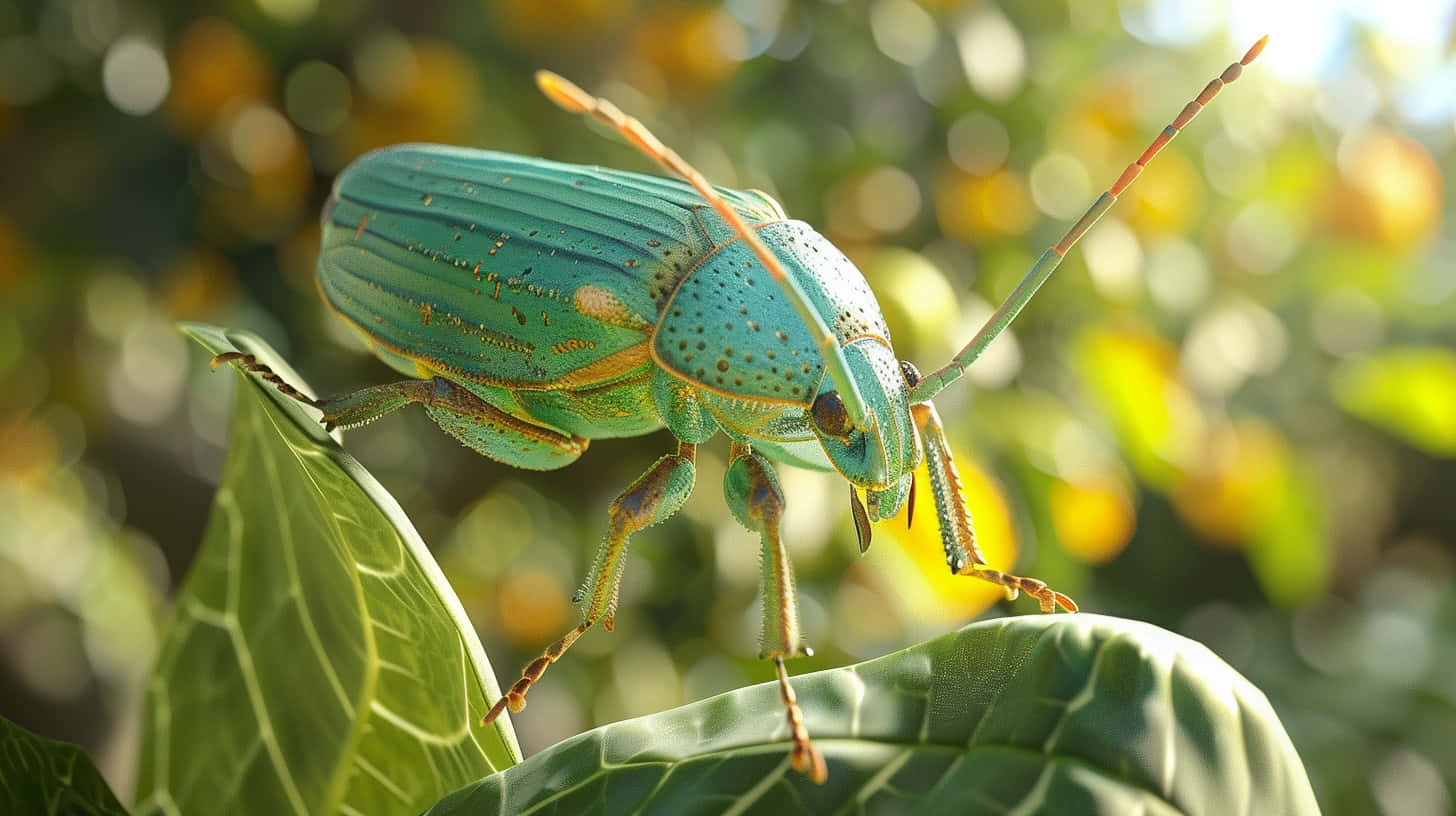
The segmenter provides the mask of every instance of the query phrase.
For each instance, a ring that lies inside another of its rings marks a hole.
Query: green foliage
[[[268,813],[416,813],[450,790],[518,760],[514,734],[504,720],[485,730],[476,724],[498,692],[489,663],[452,590],[395,501],[294,402],[246,376],[238,390],[228,457],[203,545],[177,600],[175,617],[149,688],[138,797],[140,811]],[[187,333],[214,353],[240,349],[252,352],[287,377],[294,374],[272,351],[248,335],[192,324]]]
[[[831,812],[1251,814],[1318,814],[1318,806],[1294,749],[1263,694],[1202,645],[1147,624],[1093,615],[1021,617],[981,622],[903,651],[854,666],[794,678],[811,730],[829,761],[830,780],[820,788],[789,768],[783,709],[774,683],[745,688],[667,712],[609,725],[572,739],[447,797],[429,812],[433,816],[485,813],[822,813]]]
[[[0,717],[0,812],[16,814],[69,814],[92,816],[107,816],[126,813],[86,753],[76,745],[42,738]]]

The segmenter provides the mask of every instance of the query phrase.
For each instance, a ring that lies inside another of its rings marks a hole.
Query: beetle
[[[861,273],[838,249],[764,193],[716,188],[637,121],[552,72],[537,73],[540,89],[563,109],[597,118],[682,180],[453,147],[408,144],[376,151],[357,160],[338,177],[325,208],[317,281],[324,300],[384,362],[408,378],[315,401],[245,354],[222,354],[212,364],[236,361],[321,412],[326,427],[353,427],[417,402],[445,432],[490,458],[521,468],[550,470],[575,462],[594,438],[636,436],[668,427],[678,443],[610,504],[608,532],[574,601],[584,604],[581,622],[545,650],[492,708],[482,724],[523,707],[528,690],[579,637],[598,623],[611,630],[627,545],[635,533],[676,513],[693,489],[695,448],[721,431],[731,440],[724,495],[734,517],[761,538],[764,600],[761,657],[773,659],[790,728],[792,765],[818,783],[827,779],[826,761],[810,739],[783,661],[810,653],[801,636],[790,560],[778,530],[785,502],[772,463],[838,471],[846,480],[862,552],[869,545],[871,520],[891,518],[912,500],[913,472],[926,464],[947,564],[952,572],[998,583],[1012,600],[1022,591],[1036,598],[1043,612],[1078,610],[1074,601],[1040,581],[993,569],[984,562],[932,396],[954,381],[1013,320],[1068,252],[1169,141],[1263,50],[1266,36],[1204,88],[1037,263],[981,330],[948,364],[926,376],[895,355],[881,311]]]

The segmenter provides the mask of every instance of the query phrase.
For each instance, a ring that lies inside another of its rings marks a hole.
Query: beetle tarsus
[[[311,407],[318,407],[318,401],[300,392],[272,370],[269,366],[258,361],[252,353],[225,352],[215,356],[209,363],[211,369],[215,370],[221,364],[236,362],[247,372],[258,374],[263,380],[273,385],[283,394]]]
[[[999,585],[1005,589],[1008,601],[1014,601],[1021,591],[1037,599],[1043,613],[1053,613],[1059,607],[1069,612],[1079,612],[1079,606],[1068,596],[1049,587],[1044,581],[1013,575],[975,562],[962,567],[958,574],[980,578]]]
[[[824,784],[828,779],[827,765],[823,754],[811,741],[806,727],[803,712],[799,705],[794,690],[790,684],[783,656],[776,656],[774,660],[780,686],[781,698],[787,710],[787,718],[793,742],[790,763],[795,770],[808,776],[810,780],[816,784]]]
[[[526,707],[526,693],[541,677],[549,666],[558,660],[573,643],[593,625],[594,620],[586,620],[557,640],[523,670],[522,675],[494,705],[481,721],[481,726],[488,726],[508,708],[513,713],[518,713]]]

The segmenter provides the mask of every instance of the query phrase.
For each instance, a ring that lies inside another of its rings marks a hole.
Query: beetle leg
[[[584,588],[587,603],[582,622],[549,647],[523,670],[521,677],[492,708],[482,720],[482,726],[491,723],[507,708],[517,713],[525,707],[527,692],[579,637],[598,622],[611,631],[627,546],[631,536],[644,528],[667,518],[678,510],[691,492],[695,480],[694,445],[680,443],[678,452],[661,458],[614,501],[609,510],[609,531],[597,553]]]
[[[973,576],[1003,586],[1008,600],[1014,600],[1021,591],[1038,599],[1042,612],[1053,612],[1059,606],[1073,612],[1079,608],[1069,597],[1048,587],[1044,581],[1009,574],[989,567],[976,543],[971,517],[966,505],[959,475],[954,465],[938,415],[931,402],[912,404],[912,414],[920,433],[948,565],[954,573]]]
[[[429,401],[425,402],[425,411],[440,427],[468,447],[494,460],[522,469],[549,470],[563,467],[575,461],[589,447],[588,439],[565,433],[504,412],[473,393],[450,381],[436,377]]]
[[[774,659],[793,743],[791,762],[795,769],[808,775],[816,783],[821,784],[828,778],[824,756],[810,741],[803,714],[784,668],[784,658],[812,654],[812,650],[802,644],[791,562],[779,534],[784,498],[769,461],[738,442],[730,447],[730,464],[725,475],[724,488],[728,506],[738,521],[751,531],[759,534],[762,542],[763,622],[760,657]]]
[[[233,361],[272,384],[281,392],[322,412],[321,421],[327,429],[357,427],[412,403],[421,403],[434,421],[444,430],[467,446],[492,459],[521,468],[544,470],[562,467],[576,460],[587,447],[589,440],[536,424],[502,411],[459,384],[441,377],[424,380],[409,380],[363,388],[355,391],[316,400],[300,392],[250,354],[229,352],[215,356],[211,363],[212,367]]]

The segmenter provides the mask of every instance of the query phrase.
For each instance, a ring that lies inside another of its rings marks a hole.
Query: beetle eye
[[[811,407],[812,421],[822,434],[837,437],[844,437],[848,435],[852,427],[843,402],[835,391],[828,391],[817,395]]]
[[[912,363],[902,359],[899,364],[904,378],[909,387],[913,388],[922,380],[922,376],[916,366]]]

